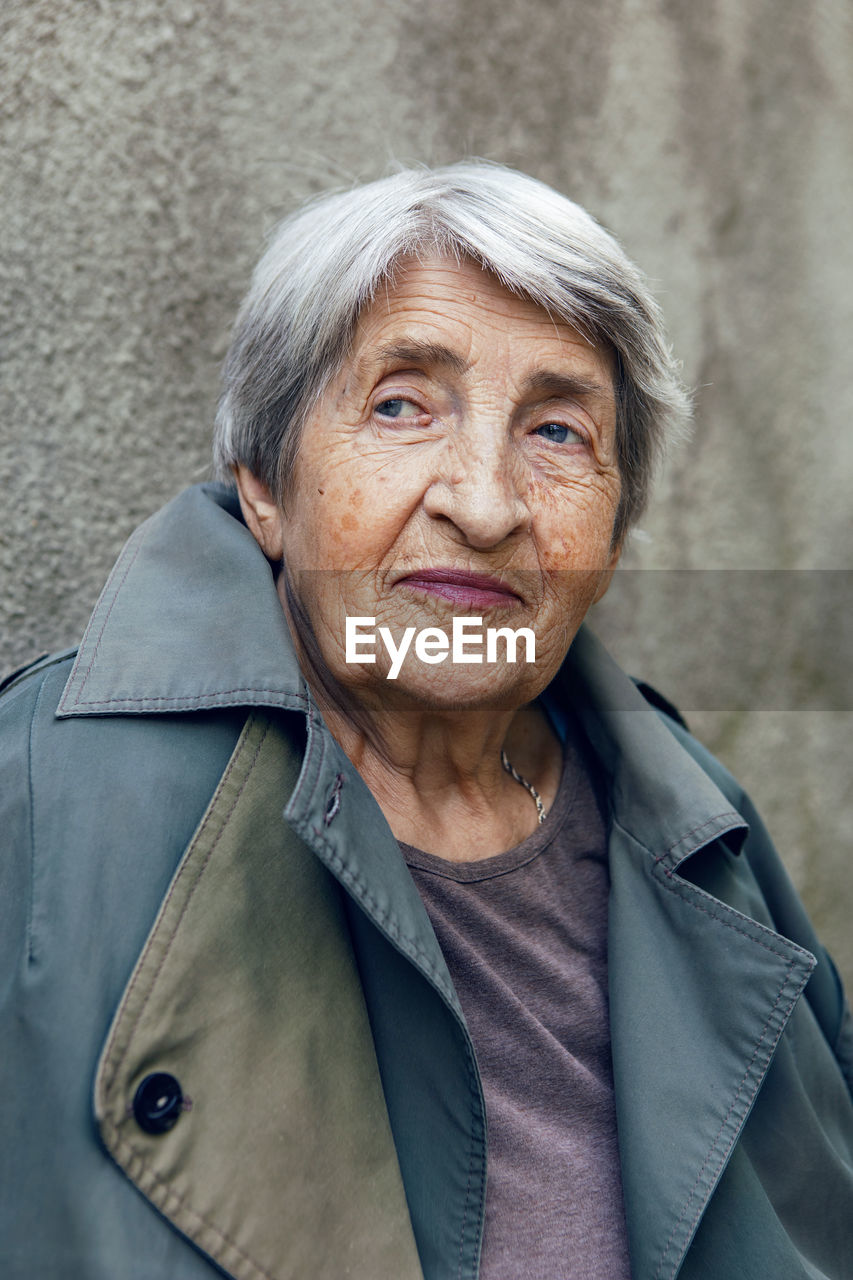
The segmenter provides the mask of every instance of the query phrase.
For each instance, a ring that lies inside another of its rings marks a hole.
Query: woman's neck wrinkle
[[[504,714],[464,725],[423,718],[381,727],[381,749],[375,749],[372,740],[364,734],[353,735],[355,740],[340,743],[371,787],[404,792],[432,803],[450,791],[458,792],[469,803],[475,803],[479,794],[488,802],[502,785],[500,754],[513,716]]]
[[[532,833],[539,819],[529,794],[510,777],[501,762],[502,747],[525,762],[535,783],[545,792],[549,806],[558,785],[562,754],[539,708],[530,706],[508,711],[476,711],[450,715],[425,712],[385,717],[368,734],[333,712],[329,728],[370,789],[398,840],[451,860],[468,860],[486,857],[513,847]]]

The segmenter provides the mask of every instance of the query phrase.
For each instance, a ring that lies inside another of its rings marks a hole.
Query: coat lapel
[[[635,1280],[669,1280],[676,1275],[710,1197],[723,1172],[767,1070],[781,1034],[815,963],[809,954],[680,877],[624,831],[616,831],[611,852],[610,967],[611,1030],[615,1092],[627,1219]]]
[[[713,782],[688,755],[594,638],[585,632],[572,648],[576,695],[589,732],[613,778],[610,851],[609,976],[612,1053],[624,1195],[634,1280],[671,1280],[676,1276],[710,1197],[725,1168],[769,1066],[778,1040],[815,964],[814,956],[777,934],[762,917],[761,896],[750,892],[751,872],[739,862],[745,824]]]
[[[290,825],[347,892],[349,923],[413,1226],[426,1275],[472,1280],[478,1275],[486,1180],[485,1108],[474,1051],[451,978],[422,901],[392,833],[367,786],[314,712],[310,713],[303,769],[284,813]]]

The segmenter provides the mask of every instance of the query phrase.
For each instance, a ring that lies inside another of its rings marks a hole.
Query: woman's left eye
[[[422,410],[411,401],[401,398],[389,398],[378,403],[375,407],[375,412],[381,416],[396,419],[422,416]]]
[[[558,444],[565,443],[571,436],[575,442],[582,442],[583,438],[580,433],[564,424],[553,422],[548,422],[536,428],[535,434],[539,435],[546,439]]]

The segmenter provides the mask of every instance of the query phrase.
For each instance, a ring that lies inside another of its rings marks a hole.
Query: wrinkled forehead
[[[469,259],[432,254],[402,259],[358,317],[346,362],[348,376],[368,376],[374,367],[389,361],[427,362],[462,376],[475,364],[510,364],[529,381],[539,367],[613,389],[616,360],[611,349],[529,298],[509,290],[496,275]]]

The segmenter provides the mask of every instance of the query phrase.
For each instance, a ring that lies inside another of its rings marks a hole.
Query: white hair
[[[238,316],[224,368],[224,384],[216,419],[214,454],[218,476],[231,480],[234,464],[242,463],[284,500],[297,455],[301,430],[313,404],[348,356],[358,317],[402,259],[435,254],[476,261],[512,292],[530,300],[615,354],[617,425],[616,446],[623,488],[613,539],[618,542],[645,506],[655,466],[666,440],[689,418],[689,402],[664,335],[661,313],[643,276],[614,239],[582,208],[539,181],[500,165],[477,160],[435,169],[407,169],[366,185],[316,198],[278,225],[258,266]]]

